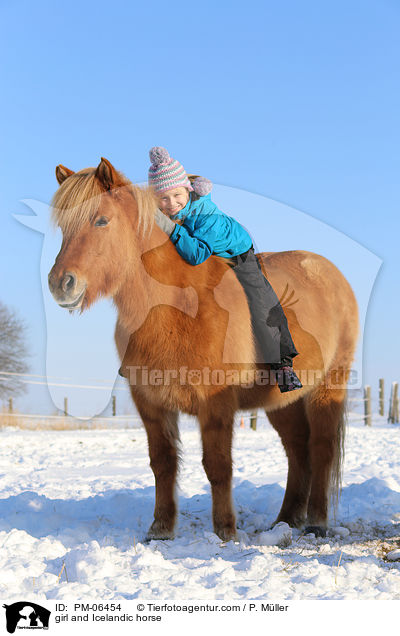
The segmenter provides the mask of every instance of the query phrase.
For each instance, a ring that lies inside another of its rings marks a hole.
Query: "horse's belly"
[[[177,384],[163,385],[140,384],[132,387],[133,393],[139,393],[148,401],[154,404],[158,404],[172,411],[180,411],[192,415],[198,414],[200,400],[199,397],[199,391],[194,387],[183,387]]]

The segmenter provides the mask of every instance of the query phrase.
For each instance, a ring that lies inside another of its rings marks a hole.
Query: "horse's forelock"
[[[86,223],[91,221],[95,216],[100,204],[100,200],[103,190],[95,174],[97,168],[88,168],[73,174],[65,180],[56,192],[51,202],[52,210],[51,216],[53,224],[60,227],[64,236],[72,236]],[[130,193],[136,201],[138,213],[138,230],[143,235],[151,231],[154,221],[154,214],[157,207],[156,198],[151,188],[142,188],[134,185],[120,175],[121,180],[118,187]]]
[[[52,219],[53,223],[61,228],[64,236],[70,236],[77,232],[81,226],[93,218],[100,204],[100,199],[102,192],[101,186],[95,176],[95,168],[90,168],[74,173],[65,180],[56,192],[51,202],[52,210]]]

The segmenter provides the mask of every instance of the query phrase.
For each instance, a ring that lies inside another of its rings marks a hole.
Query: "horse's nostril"
[[[75,284],[75,276],[71,273],[66,273],[62,281],[61,286],[64,292],[68,292],[72,290]]]

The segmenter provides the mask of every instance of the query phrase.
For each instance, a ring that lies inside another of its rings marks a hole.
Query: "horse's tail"
[[[347,391],[342,404],[342,408],[338,420],[335,455],[331,473],[330,490],[331,503],[333,510],[334,517],[336,517],[339,499],[341,491],[344,459],[344,448],[347,419]]]

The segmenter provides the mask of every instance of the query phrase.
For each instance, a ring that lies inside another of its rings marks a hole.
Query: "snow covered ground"
[[[61,431],[26,431],[8,428],[0,433],[0,599],[65,599],[71,598],[188,600],[193,599],[309,599],[385,600],[400,599],[400,561],[391,561],[390,553],[400,548],[400,427],[376,419],[371,429],[356,421],[348,425],[343,489],[336,519],[331,519],[331,535],[325,539],[290,531],[284,526],[272,532],[265,532],[277,514],[283,497],[286,478],[286,460],[278,436],[267,421],[260,423],[257,431],[236,427],[234,446],[234,498],[238,515],[239,541],[225,544],[212,532],[210,489],[202,468],[199,434],[195,425],[185,422],[181,427],[183,458],[179,483],[179,522],[175,541],[143,541],[151,521],[154,501],[153,477],[149,465],[144,429]]]

